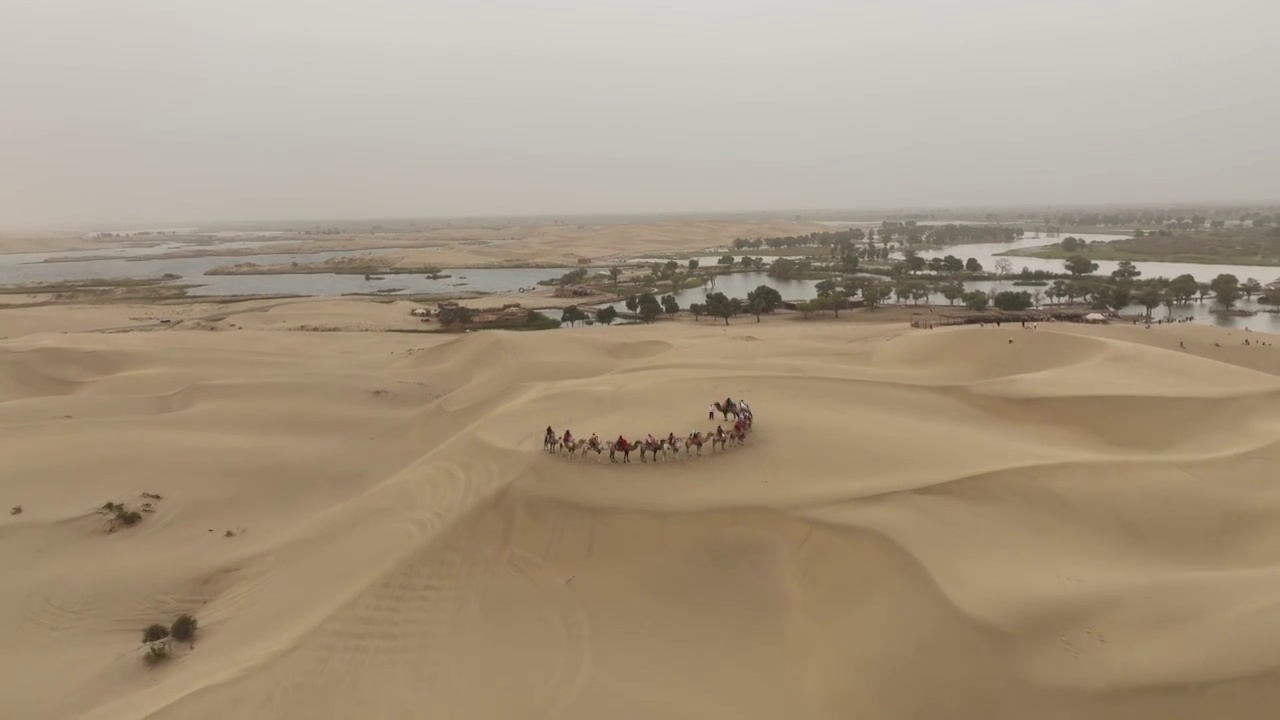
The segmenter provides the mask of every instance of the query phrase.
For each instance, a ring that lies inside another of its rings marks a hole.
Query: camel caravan
[[[696,430],[681,438],[670,432],[665,438],[647,434],[643,440],[629,440],[621,434],[616,440],[602,441],[594,432],[589,438],[577,439],[567,428],[561,436],[550,425],[546,428],[543,448],[546,452],[569,458],[584,459],[594,451],[598,463],[607,450],[610,462],[630,463],[630,453],[637,452],[644,463],[649,457],[656,463],[660,454],[664,462],[684,451],[686,457],[702,454],[703,446],[709,444],[713,453],[727,450],[730,445],[739,446],[744,444],[751,429],[753,418],[749,405],[742,399],[736,403],[728,398],[722,402],[713,402],[708,407],[708,420],[714,421],[717,414],[722,415],[725,423],[733,415],[734,421],[732,428],[727,430],[720,424],[715,430],[704,432]]]

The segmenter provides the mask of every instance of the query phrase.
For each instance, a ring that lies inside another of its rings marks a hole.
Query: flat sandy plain
[[[1271,718],[1280,704],[1280,373],[1280,338],[1188,325],[911,330],[902,323],[774,320],[445,335],[367,332],[410,321],[403,303],[321,300],[154,308],[125,306],[0,308],[0,503],[23,512],[0,515],[0,716],[18,718],[171,719],[278,718],[801,718],[1112,719]],[[654,464],[572,461],[540,452],[544,427],[610,437],[707,429],[706,402],[728,396],[749,400],[758,424],[746,447]],[[143,664],[140,629],[186,611],[200,619],[196,641],[153,669]],[[103,502],[141,503],[143,492],[164,496],[137,526],[108,531]],[[298,332],[326,323],[348,332]]]

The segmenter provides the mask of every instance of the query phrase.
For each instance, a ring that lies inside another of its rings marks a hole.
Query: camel
[[[585,439],[577,439],[567,443],[561,439],[559,442],[559,449],[561,453],[571,458],[575,456],[585,457],[589,441]],[[596,451],[600,452],[598,446]]]
[[[672,454],[678,454],[680,450],[679,442],[674,433],[669,433],[667,438],[660,440]]]
[[[703,435],[699,432],[694,432],[686,438],[685,443],[686,451],[691,452],[693,448],[696,448],[698,455],[701,455],[703,442]]]
[[[615,441],[608,443],[610,462],[617,462],[616,453],[621,452],[623,456],[623,463],[629,463],[629,453],[637,449],[639,443],[629,443],[624,441],[621,445]]]
[[[711,435],[711,442],[713,453],[715,450],[717,445],[719,445],[721,450],[727,449],[727,442],[730,436],[721,428],[717,428],[716,432]]]
[[[732,414],[736,418],[740,415],[736,405],[731,400],[727,400],[727,404],[717,401],[713,403],[713,407],[724,416],[724,420],[728,421],[728,416]]]
[[[598,438],[597,440],[580,440],[577,444],[580,458],[585,458],[588,452],[592,451],[596,452],[598,459],[604,449]]]
[[[736,429],[729,432],[729,438],[734,441],[738,445],[744,445],[747,435],[745,427],[742,429]]]
[[[651,442],[647,440],[635,443],[639,450],[642,462],[644,462],[646,453],[652,454],[654,463],[656,461],[657,455],[660,451],[666,460],[668,456],[665,444],[665,440],[658,439]]]

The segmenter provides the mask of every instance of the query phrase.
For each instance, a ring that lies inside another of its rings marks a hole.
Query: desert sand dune
[[[0,444],[7,466],[0,501],[24,511],[0,521],[0,660],[6,717],[156,719],[416,717],[531,718],[1250,718],[1271,717],[1280,693],[1280,350],[1215,346],[1211,328],[959,328],[923,331],[871,324],[709,323],[452,336],[279,332],[311,314],[303,307],[233,316],[249,331],[25,335],[0,342]],[[543,428],[612,437],[714,429],[705,404],[727,396],[750,401],[757,424],[745,447],[654,463],[571,460],[540,452]],[[140,629],[185,611],[201,620],[195,646],[152,669],[143,666]],[[103,502],[139,503],[143,492],[164,496],[137,526],[107,532]]]

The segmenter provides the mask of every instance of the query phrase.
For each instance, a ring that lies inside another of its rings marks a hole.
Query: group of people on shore
[[[612,441],[602,441],[596,433],[585,439],[576,439],[568,428],[560,435],[549,425],[544,436],[544,450],[553,453],[584,457],[588,451],[594,451],[599,455],[608,450],[611,461],[617,462],[617,454],[622,454],[623,462],[629,462],[629,453],[639,451],[642,461],[651,453],[656,461],[657,454],[679,453],[682,445],[687,452],[695,451],[700,455],[703,444],[710,443],[714,451],[718,445],[722,449],[726,449],[729,442],[743,443],[752,426],[753,418],[750,407],[743,399],[734,404],[730,397],[722,403],[712,402],[708,407],[708,420],[714,420],[717,412],[722,413],[726,421],[729,415],[734,415],[734,422],[731,430],[726,430],[724,425],[718,425],[714,431],[703,432],[695,429],[681,439],[672,432],[665,437],[655,437],[651,432],[642,440],[629,440],[623,435]]]

